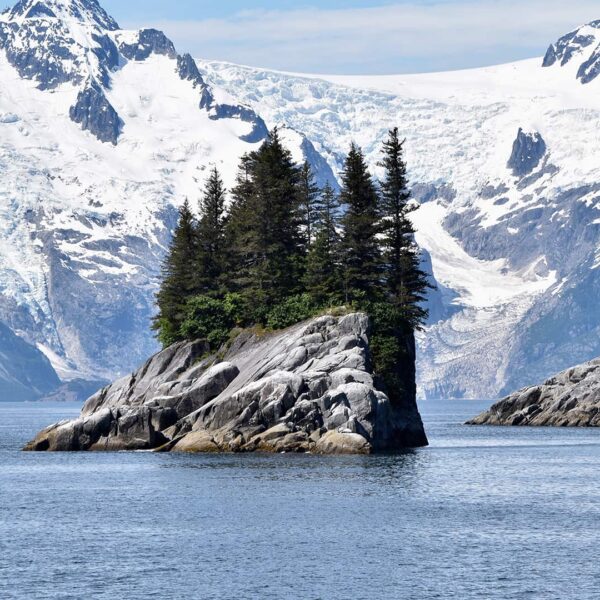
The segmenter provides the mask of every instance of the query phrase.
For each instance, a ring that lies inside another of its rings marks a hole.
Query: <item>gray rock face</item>
[[[343,317],[323,316],[281,332],[264,336],[250,331],[241,333],[220,359],[207,355],[204,342],[179,343],[155,355],[140,370],[100,391],[87,401],[79,419],[54,425],[43,431],[27,446],[27,450],[54,451],[155,449],[194,452],[239,452],[262,451],[270,452],[367,453],[427,445],[427,441],[415,399],[414,371],[407,371],[406,395],[394,403],[377,386],[372,367],[369,344],[370,319],[364,314],[353,314]],[[406,343],[414,349],[413,340]]]
[[[584,84],[591,83],[600,73],[600,20],[596,20],[562,37],[554,44],[549,47],[543,61],[543,67],[551,67],[555,65],[565,66],[571,61],[579,59],[582,53],[593,49],[592,53],[580,66],[577,73],[577,78]],[[597,34],[594,30],[598,30]]]
[[[153,29],[144,29],[139,32],[137,43],[131,44],[121,44],[120,51],[127,60],[144,61],[153,54],[168,56],[170,58],[177,58],[177,53],[173,44],[166,36],[163,32]]]
[[[0,402],[29,401],[36,400],[47,394],[56,391],[60,385],[60,380],[46,357],[36,348],[15,335],[13,331],[4,324],[0,322]]]
[[[577,76],[583,84],[589,83],[595,79],[600,75],[600,44],[599,46],[590,57],[589,59],[582,63],[578,71]]]
[[[249,143],[257,143],[267,138],[268,128],[262,119],[248,106],[240,105],[218,104],[215,99],[210,87],[204,80],[193,57],[188,54],[177,56],[177,71],[181,79],[192,82],[194,87],[200,90],[200,97],[199,108],[209,110],[211,120],[228,119],[238,119],[252,125],[251,132],[240,138]]]
[[[123,124],[118,114],[106,97],[101,87],[97,83],[93,82],[79,93],[76,104],[70,110],[70,116],[73,121],[80,124],[84,130],[89,131],[102,142],[109,142],[116,146]]]
[[[36,81],[40,90],[52,90],[67,82],[81,88],[76,104],[70,110],[70,118],[103,142],[117,144],[124,120],[107,101],[105,91],[111,88],[112,73],[130,61],[144,61],[157,54],[178,61],[175,67],[183,80],[190,80],[201,87],[199,108],[208,110],[212,119],[239,119],[252,125],[251,132],[241,137],[250,144],[263,140],[268,132],[263,120],[249,107],[240,105],[221,105],[216,103],[209,87],[204,82],[193,60],[189,55],[180,58],[172,42],[163,32],[153,29],[141,29],[132,39],[130,34],[124,36],[117,23],[104,11],[96,0],[22,0],[8,14],[6,22],[0,23],[0,49],[4,50],[9,63],[18,71],[20,77]]]
[[[48,17],[57,18],[60,14],[65,14],[74,19],[81,20],[88,18],[97,26],[109,30],[114,30],[118,29],[118,25],[115,20],[106,13],[97,0],[20,0],[10,11],[10,16],[12,19],[16,18],[33,19],[37,17]]]
[[[468,423],[474,425],[549,426],[600,427],[600,358],[580,366],[565,371],[547,381],[543,385],[526,388],[504,399]]]
[[[84,81],[86,68],[89,63],[89,53],[94,54],[99,59],[96,71],[99,80],[106,82],[114,57],[113,47],[109,48],[110,38],[104,33],[118,30],[118,25],[101,7],[96,0],[46,0],[45,2],[33,0],[21,0],[9,13],[7,22],[0,24],[0,46],[5,50],[8,61],[19,73],[21,77],[36,81],[41,90],[51,90],[66,82],[71,82],[77,85]],[[66,19],[89,23],[91,35],[97,45],[84,50],[75,40]]]
[[[238,119],[244,122],[252,125],[251,133],[241,136],[241,139],[249,143],[257,143],[265,139],[268,135],[268,128],[262,119],[250,108],[246,106],[240,105],[214,104],[210,118],[214,120],[225,119]]]
[[[546,144],[540,133],[525,133],[521,127],[514,143],[512,153],[507,165],[516,177],[523,177],[530,174],[539,165],[547,150]]]
[[[177,58],[177,70],[181,79],[192,82],[194,87],[199,88],[201,92],[199,107],[202,109],[210,108],[214,103],[214,98],[210,89],[202,77],[195,61],[191,55],[187,53]]]

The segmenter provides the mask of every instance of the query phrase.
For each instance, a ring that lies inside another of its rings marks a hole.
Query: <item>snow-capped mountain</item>
[[[283,126],[282,134],[297,160],[310,159],[322,183],[337,174],[352,139],[363,146],[375,171],[381,142],[389,127],[399,125],[405,136],[415,196],[423,205],[415,214],[419,237],[439,286],[431,299],[432,321],[420,342],[421,390],[427,396],[492,396],[502,389],[515,388],[600,354],[600,315],[596,307],[600,291],[600,77],[596,76],[599,23],[592,23],[556,42],[542,59],[459,73],[398,77],[310,77],[200,61],[178,53],[165,35],[157,30],[123,31],[95,0],[23,0],[0,16],[0,163],[4,184],[0,190],[0,318],[13,345],[15,334],[45,355],[63,380],[109,379],[132,370],[157,349],[149,327],[160,264],[182,199],[196,203],[209,165],[217,164],[231,185],[240,155],[258,146],[270,126]],[[1,380],[19,380],[19,357],[3,351],[0,360]],[[48,386],[54,391],[58,381],[47,369]],[[28,383],[34,396],[42,384]]]
[[[22,0],[0,16],[0,163],[3,184],[0,190],[0,321],[44,353],[63,379],[86,378],[95,381],[130,372],[158,348],[149,328],[160,265],[176,219],[177,207],[187,197],[193,204],[199,199],[207,168],[215,163],[232,184],[240,155],[257,147],[268,132],[263,121],[249,106],[240,103],[223,90],[206,84],[191,55],[179,55],[165,35],[157,30],[125,31],[93,0]],[[312,159],[326,178],[327,164],[303,135],[289,131],[287,135],[296,155]],[[9,371],[18,367],[3,355],[1,364]]]
[[[543,67],[562,66],[573,64],[577,65],[576,77],[583,84],[589,83],[600,76],[600,20],[590,23],[564,36],[549,47],[543,62]]]
[[[489,397],[521,387],[567,367],[600,355],[600,76],[600,20],[563,37],[549,48],[546,57],[495,67],[450,73],[379,77],[319,77],[268,71],[222,63],[198,61],[205,78],[253,106],[269,124],[286,123],[306,134],[337,173],[352,139],[362,145],[375,172],[382,140],[391,126],[398,125],[404,137],[415,197],[423,204],[415,214],[419,242],[426,251],[439,287],[431,299],[431,323],[421,337],[419,367],[421,394],[430,397]]]

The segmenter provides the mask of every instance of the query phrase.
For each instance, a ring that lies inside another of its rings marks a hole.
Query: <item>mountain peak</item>
[[[15,22],[20,24],[29,19],[56,19],[66,22],[76,23],[82,25],[94,26],[111,31],[119,29],[117,22],[102,8],[97,0],[21,0],[8,12],[8,21]]]
[[[552,67],[556,65],[563,67],[569,64],[576,64],[578,68],[576,77],[583,84],[589,83],[600,75],[600,19],[589,23],[565,35],[549,47],[543,62],[543,67]]]

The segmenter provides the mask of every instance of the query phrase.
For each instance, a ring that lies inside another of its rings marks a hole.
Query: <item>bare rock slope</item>
[[[267,452],[368,453],[427,445],[427,440],[415,400],[414,357],[414,340],[406,339],[406,365],[399,365],[406,382],[405,389],[394,403],[377,387],[373,372],[369,342],[370,321],[365,314],[353,314],[342,317],[323,316],[274,334],[241,333],[222,357],[207,356],[204,342],[179,343],[155,355],[140,370],[102,390],[88,400],[77,420],[59,423],[41,432],[25,449],[38,451],[129,450],[151,450],[202,452]]]
[[[556,426],[600,427],[600,358],[565,371],[547,381],[543,385],[526,388],[504,399],[468,423],[473,425]]]

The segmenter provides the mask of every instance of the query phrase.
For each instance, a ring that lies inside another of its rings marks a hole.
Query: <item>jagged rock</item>
[[[25,449],[31,450],[113,450],[158,449],[166,451],[204,452],[225,451],[242,452],[259,451],[272,452],[365,453],[426,445],[427,441],[415,401],[414,364],[408,370],[400,364],[408,392],[395,402],[375,387],[369,343],[370,322],[365,314],[351,314],[343,317],[323,316],[278,333],[262,336],[250,331],[240,334],[219,362],[215,356],[206,357],[206,345],[202,342],[179,343],[155,355],[137,372],[100,391],[87,401],[79,419],[52,426],[41,432]],[[407,346],[414,363],[414,340],[408,339]]]
[[[240,138],[251,143],[263,140],[268,132],[264,122],[249,106],[217,104],[209,87],[203,80],[192,58],[188,55],[180,58],[173,43],[164,33],[155,29],[145,29],[135,32],[124,32],[95,0],[22,0],[0,20],[0,49],[4,50],[9,63],[16,69],[21,77],[36,81],[40,90],[52,90],[68,82],[80,88],[77,102],[70,110],[70,118],[102,141],[117,144],[124,121],[106,98],[106,92],[112,87],[112,73],[130,61],[144,61],[155,55],[164,56],[177,61],[177,68],[182,79],[190,80],[201,86],[199,108],[210,110],[210,117],[214,119],[239,119],[251,125],[251,131]]]
[[[589,59],[582,63],[578,71],[577,76],[584,85],[596,79],[600,74],[600,45],[591,56]]]
[[[539,164],[546,153],[547,149],[545,141],[539,133],[525,133],[522,128],[519,128],[518,134],[513,146],[512,153],[507,165],[512,171],[515,176],[522,177],[530,174]]]
[[[82,128],[89,131],[102,142],[109,142],[116,146],[123,123],[117,112],[107,99],[101,87],[96,82],[91,82],[85,89],[79,92],[76,103],[70,110],[70,117],[75,122],[81,124]]]
[[[209,87],[202,77],[195,61],[191,55],[187,53],[177,57],[177,71],[181,79],[192,82],[195,88],[199,88],[201,92],[200,97],[199,108],[204,109],[210,108],[214,103],[214,97]]]
[[[177,53],[173,44],[166,36],[163,32],[155,29],[144,29],[139,31],[135,43],[128,44],[123,42],[120,46],[120,50],[124,57],[130,60],[139,61],[143,61],[150,57],[152,54],[163,55],[173,59],[177,58]]]
[[[502,400],[468,423],[474,425],[496,425],[600,427],[600,358],[588,363],[565,371],[547,381],[543,385],[526,388]]]
[[[600,75],[600,20],[595,20],[560,38],[557,42],[549,47],[543,61],[543,67],[550,67],[557,65],[563,67],[574,60],[583,60],[577,71],[577,78],[584,84],[588,84]],[[591,50],[590,55],[586,56]]]

